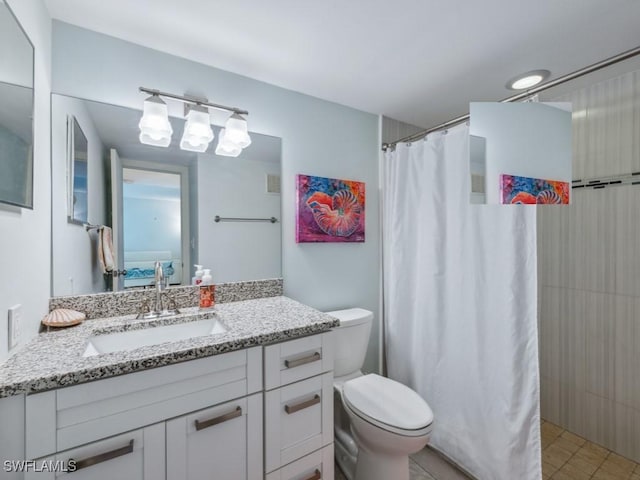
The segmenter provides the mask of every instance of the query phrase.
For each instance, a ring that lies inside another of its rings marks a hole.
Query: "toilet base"
[[[385,455],[371,452],[361,446],[359,447],[355,476],[354,480],[410,480],[409,463],[409,457],[406,455]]]

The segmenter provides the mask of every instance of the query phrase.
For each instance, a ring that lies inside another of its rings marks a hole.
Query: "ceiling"
[[[640,45],[640,0],[539,0],[532,2],[505,0],[394,0],[328,0],[317,2],[294,0],[236,0],[227,2],[206,0],[109,0],[45,0],[53,18],[303,93],[421,126],[428,127],[467,112],[469,101],[492,101],[504,98],[514,93],[504,87],[507,80],[520,73],[535,69],[549,69],[552,73],[552,79]]]

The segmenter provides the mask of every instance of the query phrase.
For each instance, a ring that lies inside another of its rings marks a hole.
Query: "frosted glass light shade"
[[[153,95],[144,101],[143,111],[143,115],[139,123],[140,134],[139,138],[141,143],[155,146],[166,147],[170,145],[173,130],[168,118],[168,108],[164,101],[157,96]]]
[[[243,149],[238,145],[228,140],[225,127],[220,132],[217,146],[215,151],[216,155],[224,156],[235,157],[239,156]]]
[[[226,139],[230,142],[238,146],[242,149],[245,148],[251,144],[251,140],[248,131],[247,122],[245,118],[236,113],[235,113],[226,121],[225,127]]]
[[[180,145],[180,148],[188,151],[203,152],[207,150],[209,144],[214,137],[213,131],[210,124],[210,116],[207,109],[199,107],[191,107],[187,115],[187,119]]]

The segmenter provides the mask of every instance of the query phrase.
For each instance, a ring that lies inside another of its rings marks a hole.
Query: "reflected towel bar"
[[[102,229],[103,225],[99,225],[85,224],[84,227],[87,232],[88,232],[95,229],[98,230]]]
[[[274,217],[266,218],[247,218],[225,217],[221,217],[217,215],[213,218],[216,223],[227,221],[244,222],[264,222],[277,223],[278,219]]]

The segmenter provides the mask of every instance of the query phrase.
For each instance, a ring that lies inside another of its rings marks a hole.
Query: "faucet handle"
[[[147,314],[151,312],[151,308],[150,307],[148,298],[143,298],[141,303],[139,306],[137,314],[136,319],[139,319],[143,317]]]
[[[175,299],[169,292],[165,291],[164,294],[167,300],[167,310],[172,312],[176,314],[180,314],[177,303]]]

